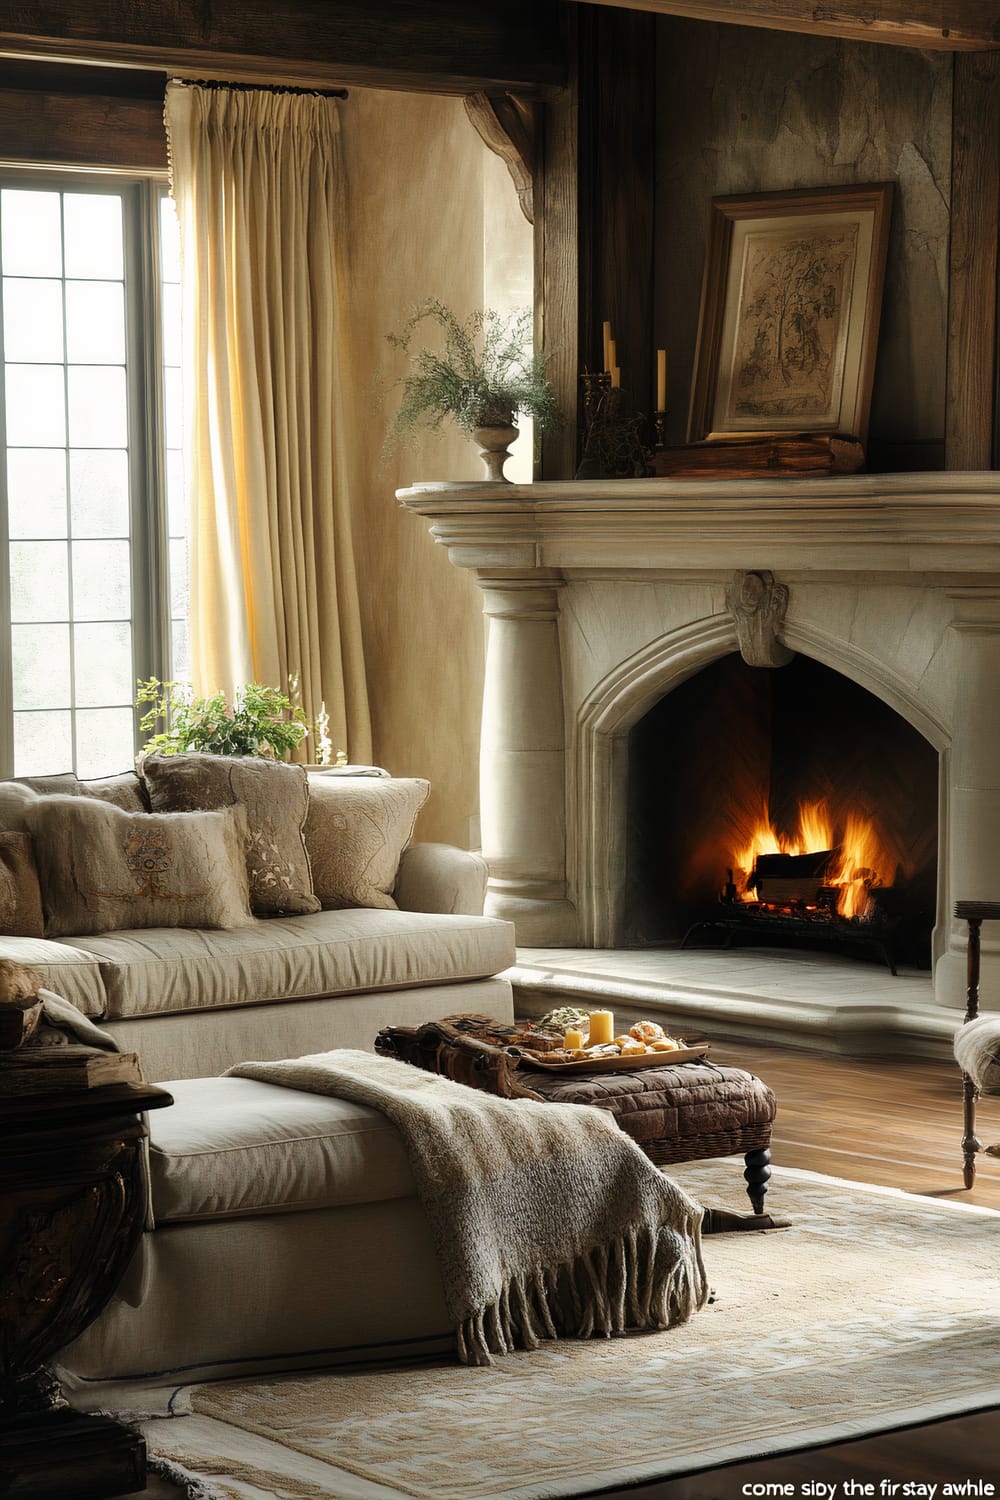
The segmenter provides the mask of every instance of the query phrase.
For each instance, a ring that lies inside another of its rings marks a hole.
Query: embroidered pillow
[[[40,938],[44,936],[44,923],[39,882],[33,855],[31,835],[21,832],[0,832],[0,935]]]
[[[174,755],[148,755],[142,762],[142,775],[153,812],[215,809],[239,803],[247,809],[249,832],[247,854],[251,907],[258,916],[307,914],[319,911],[303,834],[310,797],[305,768],[261,758],[220,756],[206,753],[186,753]]]
[[[359,907],[394,909],[397,905],[392,895],[401,856],[412,836],[416,818],[429,793],[429,782],[419,778],[338,778],[318,774],[309,776],[309,809],[306,825],[306,841],[313,872],[314,889],[324,909]]]
[[[245,854],[247,826],[245,809],[236,807],[201,813],[161,814],[129,813],[99,799],[83,796],[41,797],[27,808],[26,819],[32,832],[48,937],[150,927],[237,928],[251,924]]]

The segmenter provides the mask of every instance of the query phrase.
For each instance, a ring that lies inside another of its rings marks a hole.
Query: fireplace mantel
[[[1000,573],[1000,471],[979,473],[880,475],[719,482],[699,480],[550,481],[527,485],[484,483],[419,485],[396,492],[401,504],[430,520],[433,539],[448,548],[456,565],[474,568],[744,568],[753,565],[831,571],[943,572]]]
[[[732,604],[734,578],[747,572],[771,573],[787,602],[775,662],[801,652],[843,673],[891,705],[929,741],[940,757],[939,885],[934,943],[934,1002],[952,1015],[964,1001],[964,929],[951,917],[955,901],[1000,898],[1000,472],[843,476],[727,482],[658,480],[418,485],[398,492],[400,504],[423,517],[455,565],[472,571],[482,591],[489,628],[481,748],[482,844],[491,869],[488,911],[515,920],[520,944],[544,947],[620,947],[625,927],[629,731],[656,701],[713,661],[740,648]],[[984,983],[1000,983],[1000,949],[993,938],[984,943]]]

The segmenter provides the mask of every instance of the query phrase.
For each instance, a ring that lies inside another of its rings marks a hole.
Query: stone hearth
[[[489,627],[481,754],[483,848],[491,869],[488,911],[513,920],[524,947],[612,949],[628,947],[629,733],[654,705],[704,668],[737,650],[763,671],[798,652],[842,674],[892,707],[938,755],[938,874],[929,1007],[884,998],[887,1032],[942,1035],[964,1006],[965,931],[951,916],[955,900],[1000,900],[1000,476],[968,473],[714,482],[652,480],[421,486],[399,492],[401,503],[425,517],[454,564],[475,570]],[[984,947],[984,1006],[1000,988],[1000,944],[988,927]],[[746,616],[747,595],[760,595],[764,608]]]

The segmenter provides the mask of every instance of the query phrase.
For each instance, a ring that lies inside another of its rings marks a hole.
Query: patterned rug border
[[[922,1424],[987,1410],[1000,1404],[1000,1387],[995,1370],[988,1372],[987,1383],[960,1396],[939,1396],[911,1405],[891,1418],[887,1413],[814,1422],[789,1433],[763,1434],[749,1443],[745,1434],[732,1443],[713,1446],[710,1458],[694,1460],[692,1454],[658,1454],[654,1460],[638,1454],[616,1468],[603,1467],[586,1488],[581,1488],[581,1476],[541,1478],[533,1483],[481,1491],[483,1500],[562,1500],[585,1494],[597,1495],[620,1488],[725,1469],[739,1463],[804,1452],[816,1447],[845,1443]],[[855,1181],[805,1169],[776,1167],[771,1186],[779,1189],[783,1182],[811,1185],[847,1193],[905,1203],[908,1208],[927,1212],[928,1217],[962,1215],[986,1219],[1000,1218],[1000,1210],[880,1185]],[[337,1461],[316,1457],[312,1460],[326,1467],[333,1481],[340,1474],[351,1494],[359,1481],[372,1494],[400,1500],[431,1500],[441,1492],[422,1484],[413,1485],[384,1476],[375,1477],[370,1466],[341,1458]],[[230,1385],[250,1385],[254,1380],[246,1379],[186,1382],[174,1388],[170,1403],[181,1427],[185,1413],[194,1413],[189,1393]],[[197,1418],[252,1435],[255,1441],[283,1453],[308,1454],[251,1426],[202,1411]],[[287,1378],[308,1380],[336,1372],[311,1368],[284,1372]],[[378,1367],[353,1365],[339,1368],[346,1373],[364,1370],[379,1374]],[[146,1434],[152,1451],[157,1448],[155,1426]],[[721,1162],[690,1165],[718,1167]],[[391,1363],[382,1369],[390,1372],[398,1367]],[[726,1159],[741,1164],[742,1157]]]

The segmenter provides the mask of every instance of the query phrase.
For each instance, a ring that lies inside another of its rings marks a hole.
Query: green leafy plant
[[[150,736],[143,749],[168,754],[186,751],[205,751],[218,754],[257,756],[279,759],[292,751],[310,732],[303,710],[281,691],[254,682],[238,689],[232,706],[221,692],[205,697],[195,696],[189,684],[174,681],[162,682],[154,677],[138,683],[137,706],[150,705],[140,722],[140,732]]]
[[[429,299],[419,304],[399,333],[386,335],[388,343],[410,357],[411,371],[397,383],[401,388],[400,407],[389,427],[388,441],[410,438],[420,427],[437,428],[445,418],[452,418],[462,430],[471,434],[476,428],[509,425],[518,412],[532,417],[540,431],[557,425],[562,418],[546,374],[546,359],[532,350],[532,314],[526,310],[506,318],[494,310],[478,310],[462,321],[440,301]],[[413,348],[415,333],[427,323],[436,324],[443,334],[443,349]]]

